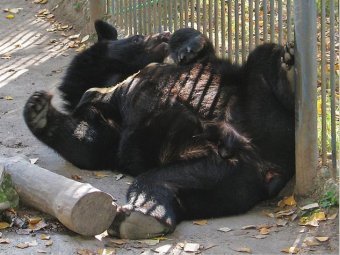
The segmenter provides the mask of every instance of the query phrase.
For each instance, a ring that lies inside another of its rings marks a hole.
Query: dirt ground
[[[12,227],[0,230],[0,254],[139,254],[167,253],[172,254],[190,254],[182,248],[187,243],[196,243],[201,246],[196,253],[211,254],[239,254],[243,253],[262,254],[283,254],[282,250],[292,247],[298,248],[300,254],[339,254],[338,217],[318,222],[319,227],[303,226],[299,225],[299,216],[292,222],[291,215],[283,218],[271,217],[276,213],[290,208],[277,208],[278,199],[258,206],[246,214],[237,216],[191,222],[184,222],[179,225],[173,234],[160,239],[136,241],[118,240],[107,238],[86,238],[67,230],[50,217],[37,211],[21,207],[17,210],[19,214],[26,216],[40,216],[47,223],[46,227],[29,233]],[[25,125],[22,116],[23,106],[30,95],[37,90],[45,90],[57,93],[55,89],[73,56],[77,53],[79,44],[69,41],[68,36],[78,34],[75,28],[70,29],[71,24],[59,19],[62,24],[54,31],[53,26],[54,18],[48,12],[38,12],[48,6],[33,3],[29,0],[1,0],[0,9],[0,155],[5,157],[23,155],[31,159],[39,158],[35,164],[67,177],[80,176],[82,182],[87,182],[100,189],[113,195],[119,205],[124,203],[126,190],[132,179],[126,176],[116,181],[117,173],[106,171],[96,176],[92,172],[79,169],[68,163],[54,152],[35,139]],[[10,16],[8,12],[3,11],[7,8],[22,8]],[[330,237],[326,240],[318,241],[313,237]],[[24,242],[30,244],[25,248],[17,248]],[[304,205],[307,200],[297,202],[299,206]],[[43,234],[48,235],[51,240],[45,240]],[[58,99],[56,95],[54,103],[58,106]],[[335,210],[327,216],[338,212]],[[81,34],[79,40],[86,35]],[[48,7],[52,9],[51,3]]]

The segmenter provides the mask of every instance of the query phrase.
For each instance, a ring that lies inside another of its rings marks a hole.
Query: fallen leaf
[[[329,240],[329,237],[315,237],[318,241],[323,242],[325,242]]]
[[[279,219],[276,221],[276,225],[281,227],[285,226],[288,222],[287,220]]]
[[[296,202],[293,195],[292,196],[286,197],[283,199],[283,203],[286,205],[291,206],[296,205]]]
[[[38,253],[44,253],[44,254],[48,252],[45,250],[38,249],[37,252]]]
[[[11,96],[4,96],[4,99],[7,100],[13,100],[13,97]]]
[[[0,222],[0,229],[5,229],[10,227],[10,224],[6,222]]]
[[[127,243],[129,241],[125,239],[114,239],[116,240],[111,240],[111,242],[117,245],[122,245]]]
[[[16,14],[20,12],[23,8],[7,8],[2,11],[7,12],[14,14]]]
[[[14,19],[16,17],[12,14],[8,14],[7,16],[6,14],[6,18],[9,19]]]
[[[70,40],[74,40],[79,38],[80,34],[74,34],[76,35],[72,35],[67,38]]]
[[[87,35],[83,37],[81,41],[81,43],[82,43],[86,42],[89,38],[89,35]]]
[[[114,255],[116,254],[116,250],[113,248],[101,248],[97,250],[97,254],[104,255]]]
[[[319,221],[323,221],[327,219],[325,213],[322,211],[318,212],[316,212],[312,214],[311,218],[316,220]]]
[[[186,243],[184,247],[184,251],[187,252],[197,252],[199,250],[200,246],[198,243]]]
[[[52,238],[50,236],[45,234],[41,234],[40,239],[43,240],[49,240]]]
[[[333,220],[337,217],[337,213],[333,214],[332,215],[327,217],[328,220]]]
[[[256,229],[256,226],[254,225],[248,225],[244,226],[241,228],[242,230],[251,229]]]
[[[218,231],[224,232],[228,232],[232,230],[233,229],[231,229],[227,227],[222,227],[224,228],[219,228]]]
[[[164,254],[168,252],[172,246],[171,244],[169,244],[161,246],[154,250],[157,252],[158,253]]]
[[[260,228],[259,231],[261,235],[268,235],[270,233],[270,229],[266,228]]]
[[[76,253],[79,255],[95,255],[96,253],[88,249],[78,249]]]
[[[320,245],[320,244],[316,238],[312,237],[306,237],[304,241],[303,242],[308,246],[316,246]]]
[[[41,217],[32,217],[28,219],[29,224],[35,224],[39,223],[42,219]]]
[[[123,178],[125,176],[123,174],[119,174],[115,176],[116,181],[117,181]]]
[[[17,229],[16,232],[18,235],[27,235],[31,234],[33,230],[31,229],[27,229],[29,228],[25,229]]]
[[[24,249],[29,247],[29,245],[26,241],[25,243],[18,243],[16,246],[17,248]]]
[[[94,176],[99,179],[100,178],[108,177],[110,175],[102,172],[93,172],[93,176]]]
[[[252,250],[250,248],[244,247],[241,247],[237,248],[230,248],[238,252],[248,253],[252,253]]]
[[[38,160],[40,158],[31,158],[33,159],[29,159],[31,164],[35,164]]]
[[[286,209],[288,210],[283,210],[276,213],[275,212],[275,217],[279,218],[280,217],[285,216],[289,216],[293,214],[294,214],[295,210],[296,209]]]
[[[37,231],[35,230],[39,230],[48,226],[48,224],[43,220],[39,221],[38,223],[34,224],[28,224],[28,228]]]
[[[152,246],[157,244],[161,241],[153,239],[152,239],[146,239],[142,240],[138,240],[139,244],[140,243],[146,244]]]
[[[207,225],[208,223],[208,221],[206,220],[195,220],[197,221],[193,221],[194,226],[195,225],[199,225],[202,226],[203,225]]]
[[[274,218],[275,218],[275,217],[274,213],[267,213],[266,215],[269,217]]]
[[[295,247],[290,247],[288,248],[282,249],[281,252],[283,252],[293,254],[297,254],[299,252],[299,248]]]
[[[79,175],[71,175],[71,178],[74,180],[78,180],[76,181],[81,180],[82,180],[82,177]]]
[[[10,239],[6,238],[0,238],[0,244],[8,244],[12,241]]]
[[[53,243],[53,241],[51,240],[49,240],[45,242],[45,246],[47,247],[52,245]]]
[[[299,209],[303,210],[307,210],[317,208],[319,207],[319,204],[317,203],[311,203],[313,204],[309,204],[304,206]]]
[[[38,245],[37,241],[35,240],[34,240],[30,242],[24,242],[26,243],[30,246],[28,247],[33,247]]]
[[[45,4],[49,1],[47,0],[34,0],[34,3],[39,4]]]

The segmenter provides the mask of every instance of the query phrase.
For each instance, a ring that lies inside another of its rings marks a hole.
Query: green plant
[[[335,190],[330,190],[332,191],[327,191],[320,200],[319,203],[320,207],[325,208],[333,207],[334,206],[338,206],[339,204],[337,193],[337,191]]]

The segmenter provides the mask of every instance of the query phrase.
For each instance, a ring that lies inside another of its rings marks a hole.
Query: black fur
[[[117,40],[117,33],[116,29],[107,23],[102,21],[96,21],[95,26],[98,38],[98,42],[93,45],[88,49],[79,54],[73,59],[59,88],[62,94],[65,104],[65,109],[71,111],[75,108],[85,91],[93,87],[106,87],[113,86],[152,62],[162,62],[168,53],[168,48],[167,44],[169,37],[169,33],[167,32],[150,36],[137,35],[124,39]]]
[[[281,66],[285,51],[284,47],[274,44],[265,44],[256,48],[250,55],[244,66],[233,65],[227,60],[220,60],[208,49],[208,58],[201,57],[199,50],[178,65],[152,64],[115,86],[107,88],[92,88],[85,93],[78,105],[71,114],[64,114],[56,110],[50,103],[51,96],[44,92],[37,92],[29,98],[24,110],[25,122],[36,137],[62,155],[65,159],[82,168],[91,169],[117,169],[136,177],[127,194],[128,204],[120,209],[109,233],[125,238],[144,238],[160,235],[173,231],[177,223],[185,219],[215,217],[245,212],[260,201],[274,196],[294,174],[294,117],[292,84],[287,78],[287,70]],[[170,50],[193,44],[190,36],[185,40],[174,40],[181,45],[170,45]],[[98,59],[105,57],[108,51],[99,53]],[[182,35],[183,30],[178,30],[173,37]],[[89,74],[76,73],[80,79]],[[128,45],[130,55],[136,51]],[[68,75],[76,71],[71,68]],[[181,53],[170,52],[175,56]],[[192,34],[197,39],[197,33]]]

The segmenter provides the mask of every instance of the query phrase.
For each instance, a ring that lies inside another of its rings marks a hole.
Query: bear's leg
[[[96,108],[89,105],[86,109],[82,108],[78,108],[70,115],[65,114],[60,112],[53,107],[51,103],[52,96],[44,91],[37,91],[28,100],[24,108],[24,118],[27,125],[33,134],[40,140],[63,156],[64,158],[80,168],[91,169],[113,168],[115,161],[115,156],[119,139],[118,127],[111,121],[106,120],[102,113]]]
[[[228,164],[224,159],[215,154],[207,157],[185,161],[155,169],[148,172],[137,177],[130,187],[127,194],[128,204],[121,208],[108,232],[111,235],[122,238],[137,239],[150,238],[167,234],[172,232],[181,220],[212,217],[244,212],[250,209],[251,207],[262,199],[262,180],[258,178],[255,169],[244,167],[244,163],[236,165]]]

